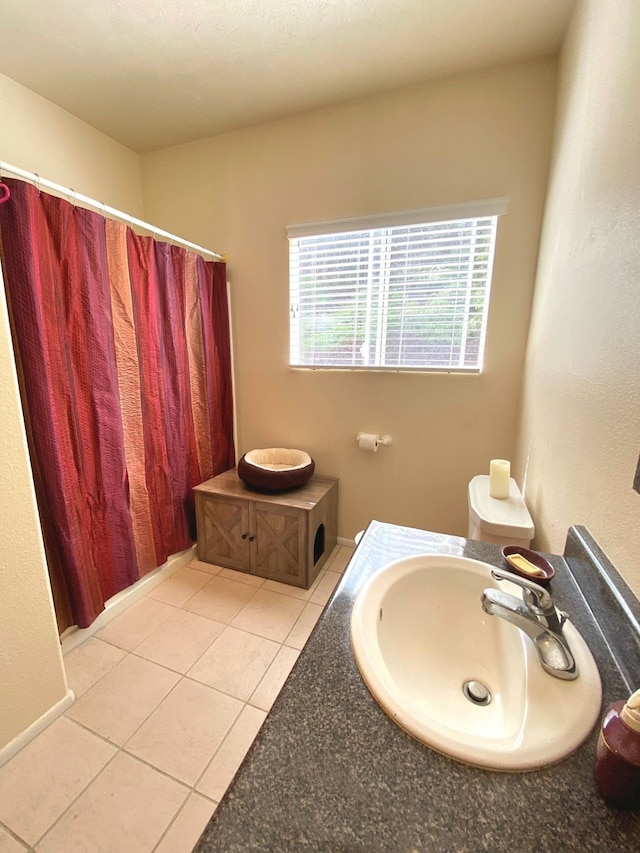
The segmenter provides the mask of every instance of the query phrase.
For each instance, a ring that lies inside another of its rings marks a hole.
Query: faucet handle
[[[491,572],[493,578],[499,581],[506,580],[511,582],[519,586],[523,589],[523,599],[527,604],[536,608],[546,614],[552,611],[556,612],[555,606],[549,592],[541,586],[534,582],[517,575],[511,572],[496,567],[492,567]]]

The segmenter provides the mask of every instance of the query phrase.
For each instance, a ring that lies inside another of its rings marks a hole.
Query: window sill
[[[425,367],[416,368],[400,367],[376,367],[370,366],[362,367],[316,366],[294,365],[288,365],[291,370],[299,372],[324,372],[343,373],[347,372],[360,373],[395,373],[418,374],[445,374],[463,376],[479,376],[483,371],[479,368],[447,368]]]

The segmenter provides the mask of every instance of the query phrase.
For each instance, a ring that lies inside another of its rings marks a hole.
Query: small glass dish
[[[543,585],[548,584],[555,575],[555,570],[551,564],[540,554],[532,550],[519,546],[513,545],[503,546],[502,553],[503,557],[510,571],[535,583]],[[527,568],[525,564],[519,561],[518,557],[523,558],[539,570],[539,574]]]

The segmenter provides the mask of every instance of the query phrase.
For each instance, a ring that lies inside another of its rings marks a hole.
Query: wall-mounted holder
[[[392,437],[387,434],[380,436],[376,434],[370,434],[361,432],[357,434],[356,438],[359,448],[367,451],[376,452],[380,445],[387,446],[392,445]]]

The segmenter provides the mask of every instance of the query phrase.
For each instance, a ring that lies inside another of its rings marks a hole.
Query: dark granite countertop
[[[598,727],[576,753],[555,766],[527,773],[493,772],[461,764],[420,744],[392,722],[369,694],[350,651],[349,623],[354,597],[371,573],[398,557],[428,553],[454,553],[497,565],[502,563],[499,546],[372,521],[341,582],[288,679],[243,764],[196,847],[197,853],[250,851],[300,851],[419,853],[463,853],[480,850],[517,853],[599,850],[611,853],[640,849],[640,814],[613,809],[600,798],[593,784],[592,765]],[[640,612],[627,587],[607,609],[602,626],[595,621],[589,590],[580,589],[581,574],[596,588],[577,535],[568,545],[565,557],[549,557],[557,572],[551,588],[557,606],[567,611],[589,645],[599,667],[603,685],[603,705],[628,695],[640,673],[634,625],[627,626]],[[625,666],[616,665],[618,639],[621,643]]]

